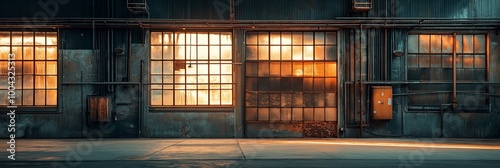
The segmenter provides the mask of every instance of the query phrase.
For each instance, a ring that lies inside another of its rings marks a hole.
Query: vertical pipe
[[[453,48],[452,69],[453,87],[453,95],[452,108],[455,109],[457,108],[457,104],[456,89],[456,80],[457,76],[456,71],[456,33],[453,33],[453,37],[454,41],[453,44]]]
[[[139,81],[140,83],[140,87],[137,89],[139,90],[138,93],[140,99],[139,100],[138,106],[139,108],[138,112],[139,112],[138,118],[138,122],[139,128],[138,127],[139,138],[142,138],[142,127],[143,129],[142,123],[143,105],[144,104],[143,99],[144,101],[143,92],[143,64],[144,62],[141,58],[140,65],[140,77]]]
[[[127,29],[127,47],[128,49],[126,57],[127,66],[126,69],[126,80],[127,82],[130,81],[130,69],[129,71],[130,65],[131,49],[131,33],[130,29]]]
[[[356,58],[355,47],[357,46],[356,44],[356,40],[355,38],[356,34],[354,30],[354,33],[351,35],[349,36],[353,37],[352,45],[352,57],[351,59],[353,67],[352,66],[353,74],[353,81],[354,83],[352,87],[353,93],[354,91],[353,98],[353,115],[354,123],[352,124],[355,124],[355,117],[357,110],[356,111],[357,89],[356,91],[357,83],[357,77]],[[360,118],[359,122],[361,122],[361,115]]]
[[[85,101],[84,102],[83,89],[83,85],[80,85],[80,89],[81,99],[81,105],[82,119],[82,137],[84,137],[84,134],[87,134],[83,132],[83,131],[85,128],[85,124],[87,121],[86,116],[85,118],[86,111],[85,113],[84,105],[83,105]],[[80,82],[83,82],[83,72],[81,69],[80,76]]]
[[[360,96],[359,111],[360,109],[359,115],[360,113],[360,137],[362,137],[363,127],[363,112],[362,107],[363,93],[362,88],[363,90],[362,75],[362,44],[362,38],[363,34],[362,32],[363,28],[361,23],[360,27],[360,31],[359,35],[360,37],[359,45],[359,77],[360,83],[359,81]]]
[[[384,39],[384,57],[383,61],[384,60],[383,64],[384,68],[384,81],[387,81],[387,58],[388,50],[387,52],[388,42],[388,33],[387,28],[385,28]]]

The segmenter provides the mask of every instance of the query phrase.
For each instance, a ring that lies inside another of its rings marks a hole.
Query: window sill
[[[58,107],[56,106],[43,106],[45,107],[37,106],[19,106],[16,108],[7,108],[7,106],[1,106],[0,108],[0,112],[3,113],[7,113],[11,111],[9,110],[15,110],[16,114],[57,114],[61,113],[58,109]]]
[[[190,106],[174,107],[154,106],[150,106],[149,108],[149,112],[234,112],[234,106]]]

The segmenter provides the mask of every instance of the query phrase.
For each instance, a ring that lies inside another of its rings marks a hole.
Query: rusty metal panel
[[[98,116],[97,116],[99,108],[98,109],[99,104],[99,100],[98,97],[89,97],[89,117],[90,121],[95,122],[99,121],[98,120]]]
[[[331,138],[337,136],[337,122],[331,121],[310,121],[290,122],[256,121],[246,122],[247,127],[245,137],[252,138],[274,138],[286,137],[288,138],[293,137],[300,138],[298,137],[317,138]]]
[[[378,120],[391,120],[392,118],[392,87],[390,86],[372,86],[372,111],[373,119]]]
[[[110,121],[109,104],[109,99],[108,97],[92,96],[93,97],[89,97],[89,112],[90,120],[93,122],[108,122]]]

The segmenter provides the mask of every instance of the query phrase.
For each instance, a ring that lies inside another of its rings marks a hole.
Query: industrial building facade
[[[267,138],[282,137],[468,137],[484,138],[500,137],[500,73],[499,45],[500,3],[493,0],[424,0],[420,1],[404,0],[315,0],[311,1],[297,0],[189,0],[185,1],[163,0],[94,1],[64,0],[49,0],[36,3],[26,0],[19,3],[5,2],[0,11],[0,111],[7,113],[10,106],[16,106],[16,136],[27,138],[83,138],[96,133],[104,137],[192,138],[225,137]],[[0,137],[8,137],[9,116],[1,116]],[[9,71],[15,67],[15,90],[9,86]],[[13,54],[15,64],[9,64],[9,54]],[[15,101],[11,104],[8,97],[13,95]]]

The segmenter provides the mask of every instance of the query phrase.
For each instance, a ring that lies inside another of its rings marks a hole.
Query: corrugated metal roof
[[[373,7],[368,13],[368,15],[361,13],[352,13],[349,0],[235,0],[235,18],[241,20],[331,20],[337,17],[362,16],[379,17],[389,16],[394,17],[441,18],[500,18],[500,1],[496,0],[373,0]],[[68,17],[89,18],[93,16],[98,17],[111,17],[111,15],[118,18],[137,17],[145,17],[132,15],[127,11],[126,1],[98,0],[72,0],[65,4],[58,4],[57,10],[53,12],[47,11],[35,1],[29,0],[18,0],[16,1],[4,1],[0,7],[0,17],[6,18],[23,17],[32,18],[37,12],[39,17],[46,13],[49,18],[53,17],[68,18]],[[147,0],[150,10],[150,18],[160,19],[212,19],[216,20],[229,19],[229,0]],[[53,6],[48,9],[53,10]]]

